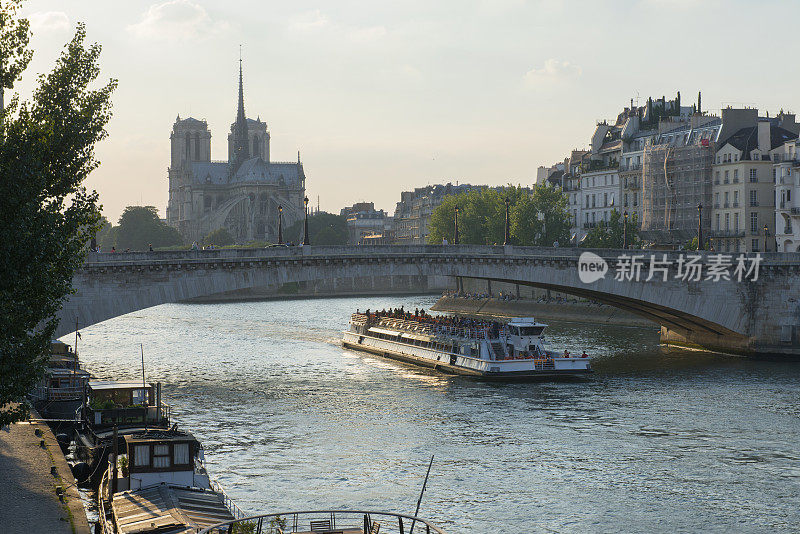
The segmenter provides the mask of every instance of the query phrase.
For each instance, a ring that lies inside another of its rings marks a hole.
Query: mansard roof
[[[758,130],[756,126],[739,129],[719,145],[723,147],[728,143],[737,149],[742,151],[742,159],[746,160],[750,159],[750,153],[758,147]],[[770,150],[778,147],[782,145],[787,141],[798,138],[798,135],[783,128],[773,125],[770,129]]]

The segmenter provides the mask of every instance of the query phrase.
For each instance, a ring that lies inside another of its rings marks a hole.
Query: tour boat
[[[135,534],[151,533],[166,534],[193,533],[219,523],[234,521],[246,516],[230,499],[216,482],[210,479],[203,463],[202,446],[191,434],[173,428],[168,430],[151,430],[125,435],[123,447],[115,454],[111,454],[98,491],[99,524],[103,534]],[[214,533],[230,532],[226,529],[211,529]]]
[[[516,318],[505,324],[486,321],[465,321],[470,326],[452,326],[458,322],[451,318],[393,312],[389,313],[352,314],[348,330],[343,333],[342,343],[345,347],[450,373],[499,380],[510,380],[580,376],[592,372],[589,358],[585,353],[573,356],[566,351],[560,354],[547,349],[543,333],[547,325],[538,322],[533,318]]]

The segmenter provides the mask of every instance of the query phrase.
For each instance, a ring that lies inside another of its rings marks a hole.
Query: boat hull
[[[524,381],[570,379],[584,377],[592,372],[585,362],[577,361],[574,368],[556,369],[533,369],[532,360],[489,361],[425,348],[346,331],[343,335],[342,346],[350,349],[369,353],[390,359],[429,368],[446,373],[498,381]],[[566,359],[559,364],[570,364]]]

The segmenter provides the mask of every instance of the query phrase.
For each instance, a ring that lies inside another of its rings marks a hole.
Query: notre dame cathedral
[[[278,206],[282,207],[283,230],[304,216],[305,176],[298,152],[298,162],[270,162],[270,134],[264,121],[246,118],[244,108],[242,68],[240,59],[238,103],[237,116],[228,135],[228,161],[211,161],[211,134],[206,121],[192,118],[181,119],[178,115],[171,134],[171,163],[168,170],[169,194],[167,221],[169,225],[179,230],[187,242],[198,241],[216,229],[227,228],[239,243],[255,240],[278,242]]]

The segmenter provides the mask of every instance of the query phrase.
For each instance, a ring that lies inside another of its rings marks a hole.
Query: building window
[[[739,199],[739,191],[737,190],[734,191],[734,196],[733,205],[734,207],[738,207]]]
[[[757,207],[758,205],[757,191],[751,189],[750,194],[750,206],[753,207]]]
[[[758,219],[758,213],[753,211],[750,215],[751,228],[751,232],[755,234],[758,234],[759,230]]]
[[[734,169],[733,173],[733,177],[734,183],[738,183],[739,174],[738,169]]]
[[[604,198],[603,205],[604,207],[608,206],[608,193],[604,193]]]
[[[751,245],[752,247],[752,252],[758,252],[759,244],[759,240],[757,239],[752,239]]]
[[[729,231],[730,229],[730,215],[729,213],[725,213],[725,231]]]
[[[716,230],[719,231],[720,229],[720,214],[716,214],[715,218],[716,222]]]
[[[587,193],[586,197],[586,201],[585,206],[587,209],[589,206],[589,196]]]
[[[715,174],[715,183],[718,184],[719,184],[720,176],[720,171],[716,171]]]
[[[735,213],[734,216],[734,231],[737,232],[739,231],[739,213]]]
[[[592,203],[591,207],[594,208],[596,207],[596,195],[594,194],[593,193],[591,197]]]
[[[626,192],[624,195],[624,207],[628,208],[628,195]]]
[[[729,193],[730,192],[726,191],[724,193],[724,207],[729,207]]]
[[[754,167],[753,169],[750,169],[750,182],[755,183],[758,181],[757,178],[757,171]]]
[[[724,173],[724,182],[725,184],[729,183],[729,170],[725,170]]]

